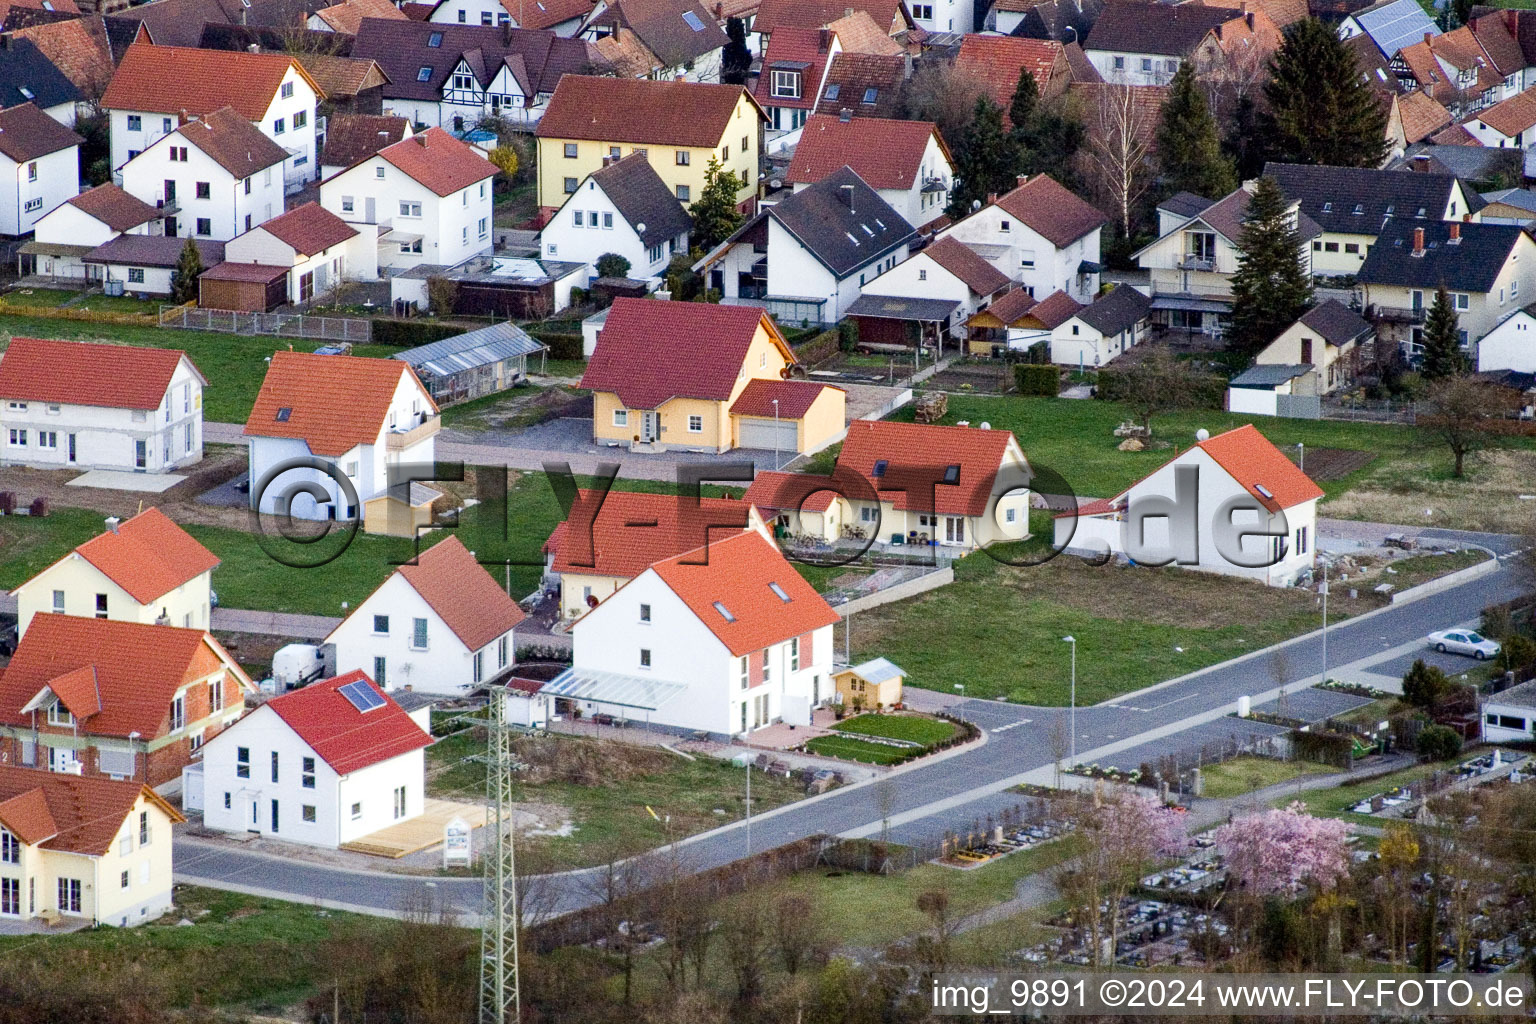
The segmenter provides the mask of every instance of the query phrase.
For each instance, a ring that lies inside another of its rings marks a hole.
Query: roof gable
[[[266,168],[279,165],[287,159],[287,151],[269,138],[247,118],[231,107],[224,107],[181,125],[172,135],[163,138],[180,138],[206,154],[234,177],[242,179]],[[163,144],[163,140],[152,144],[150,148]]]
[[[1323,496],[1323,491],[1271,442],[1250,423],[1199,442],[1196,446],[1204,451],[1252,496],[1272,512],[1283,510]]]
[[[1020,181],[1019,186],[999,198],[995,204],[1059,248],[1067,245],[1103,226],[1109,220],[1104,214],[1047,175],[1042,174]]]
[[[45,109],[82,99],[80,91],[31,39],[13,38],[0,65],[0,108],[33,102]]]
[[[265,704],[336,773],[343,776],[431,745],[433,739],[395,701],[359,669],[276,697]],[[378,704],[364,712],[347,694],[360,688],[358,695]]]
[[[1368,285],[1393,285],[1434,289],[1442,285],[1454,291],[1485,294],[1492,288],[1525,233],[1520,226],[1497,224],[1426,221],[1395,221],[1383,228],[1357,274],[1357,280]],[[1414,255],[1415,231],[1423,230],[1424,247],[1420,255]],[[1455,244],[1449,244],[1449,233],[1454,226],[1461,239]]]
[[[1014,439],[1010,431],[886,421],[855,420],[850,426],[837,460],[838,468],[849,468],[869,480],[885,500],[891,500],[898,510],[931,511],[943,514],[975,516],[985,514],[997,474]],[[957,484],[935,483],[933,471],[959,465]]]
[[[325,95],[292,56],[279,54],[213,50],[136,43],[128,49],[100,102],[104,109],[204,115],[224,107],[232,107],[244,118],[253,122],[262,119],[276,97],[283,79],[292,68],[322,100]]]
[[[157,219],[161,216],[160,211],[128,193],[116,184],[106,183],[95,187],[67,201],[64,205],[71,206],[99,221],[114,231],[120,233]]]
[[[933,122],[892,120],[871,117],[842,119],[818,113],[806,121],[785,178],[790,183],[814,183],[845,166],[851,167],[870,187],[879,190],[905,190],[921,184],[919,179],[930,140],[935,143],[944,159],[952,163]]]
[[[0,821],[28,845],[89,856],[105,855],[142,799],[165,815],[174,824],[186,820],[178,811],[142,783],[46,772],[20,766],[0,765]]]
[[[152,507],[77,547],[74,553],[94,566],[141,604],[148,604],[220,564],[220,560],[156,507]]]
[[[917,237],[916,230],[852,169],[845,167],[767,209],[760,215],[777,222],[838,278],[842,278]],[[754,219],[738,230],[736,238],[754,224]]]
[[[673,193],[654,170],[645,154],[634,153],[590,173],[590,177],[611,201],[620,215],[637,233],[646,248],[658,245],[691,230],[692,219]]]
[[[336,215],[320,206],[317,202],[311,201],[258,225],[254,230],[261,230],[294,249],[297,254],[304,256],[314,255],[357,235],[358,231]]]
[[[741,86],[568,75],[561,79],[535,132],[539,138],[574,139],[714,148],[731,128],[738,105],[745,96],[761,116],[761,110]],[[754,131],[756,126],[743,126],[742,132]]]
[[[408,118],[388,115],[337,115],[330,117],[320,163],[329,166],[349,167],[408,137],[411,127]]]
[[[148,410],[158,409],[180,363],[184,360],[201,383],[207,384],[185,353],[179,350],[96,343],[14,337],[0,360],[0,398],[12,401],[28,401]]]
[[[420,389],[424,409],[435,414],[436,406],[409,366],[397,360],[279,351],[274,354],[243,431],[244,435],[303,439],[315,455],[340,456],[359,444],[374,444],[385,427],[389,406],[404,374]]]
[[[455,138],[441,128],[433,127],[380,150],[376,155],[397,168],[439,196],[447,196],[494,177],[497,168],[473,147]]]
[[[56,152],[78,146],[84,141],[82,137],[47,114],[32,102],[26,102],[0,111],[0,154],[17,163],[32,161]]]
[[[435,612],[468,650],[475,651],[511,630],[526,617],[520,607],[497,583],[456,536],[450,536],[418,554],[413,562],[400,566],[397,571]]]
[[[559,573],[582,573],[632,579],[656,562],[671,558],[748,527],[750,508],[744,501],[720,498],[700,498],[696,501],[686,496],[610,490],[605,496],[590,490],[580,490],[565,520],[558,525],[545,543],[545,552],[553,554],[552,571]]]

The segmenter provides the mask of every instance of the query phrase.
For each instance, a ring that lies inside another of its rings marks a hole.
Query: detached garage
[[[256,264],[224,262],[206,271],[199,278],[199,304],[202,308],[248,312],[269,312],[286,302],[286,267]]]
[[[785,452],[790,454],[814,452],[841,438],[845,429],[845,390],[834,386],[803,380],[752,379],[729,407],[735,434],[734,447]]]
[[[1485,742],[1494,743],[1528,741],[1536,739],[1536,681],[1528,681],[1486,698],[1483,708],[1482,738]]]

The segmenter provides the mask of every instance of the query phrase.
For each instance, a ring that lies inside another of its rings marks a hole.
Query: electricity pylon
[[[506,723],[506,688],[497,685],[491,689],[488,724],[486,794],[487,815],[482,856],[484,884],[479,1024],[515,1024],[520,1020],[517,935],[520,922],[517,901],[512,812],[511,775],[512,767],[511,732]]]

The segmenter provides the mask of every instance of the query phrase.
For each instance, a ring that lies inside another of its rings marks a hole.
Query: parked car
[[[1447,630],[1431,633],[1427,638],[1429,645],[1441,653],[1452,653],[1470,656],[1481,661],[1497,656],[1502,646],[1496,641],[1485,638],[1475,631],[1467,630]]]

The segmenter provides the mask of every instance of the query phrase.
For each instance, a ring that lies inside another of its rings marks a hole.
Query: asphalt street
[[[1053,776],[1052,725],[1069,711],[972,700],[951,709],[985,729],[984,742],[892,772],[889,784],[863,782],[756,816],[748,827],[740,822],[679,842],[679,855],[699,871],[813,834],[871,836],[888,830],[893,841],[928,841],[1012,802],[1004,791],[1022,782],[1048,783]],[[1275,696],[1272,658],[1266,649],[1076,712],[1077,759],[1084,762],[1139,761],[1209,741],[1226,731],[1241,736],[1254,732],[1255,723],[1227,717],[1242,695],[1258,704]],[[407,876],[337,869],[243,851],[232,845],[187,837],[177,839],[176,880],[386,914],[398,913],[426,887],[442,904],[473,919],[481,900],[478,879]],[[1335,666],[1377,657],[1447,625],[1476,619],[1484,606],[1515,596],[1521,588],[1508,566],[1459,586],[1329,626],[1327,638],[1328,662]],[[1290,687],[1316,681],[1324,666],[1321,631],[1284,642]],[[570,872],[544,879],[542,896],[550,910],[585,906],[596,898],[588,872]],[[1080,648],[1079,658],[1092,659],[1093,651]]]

